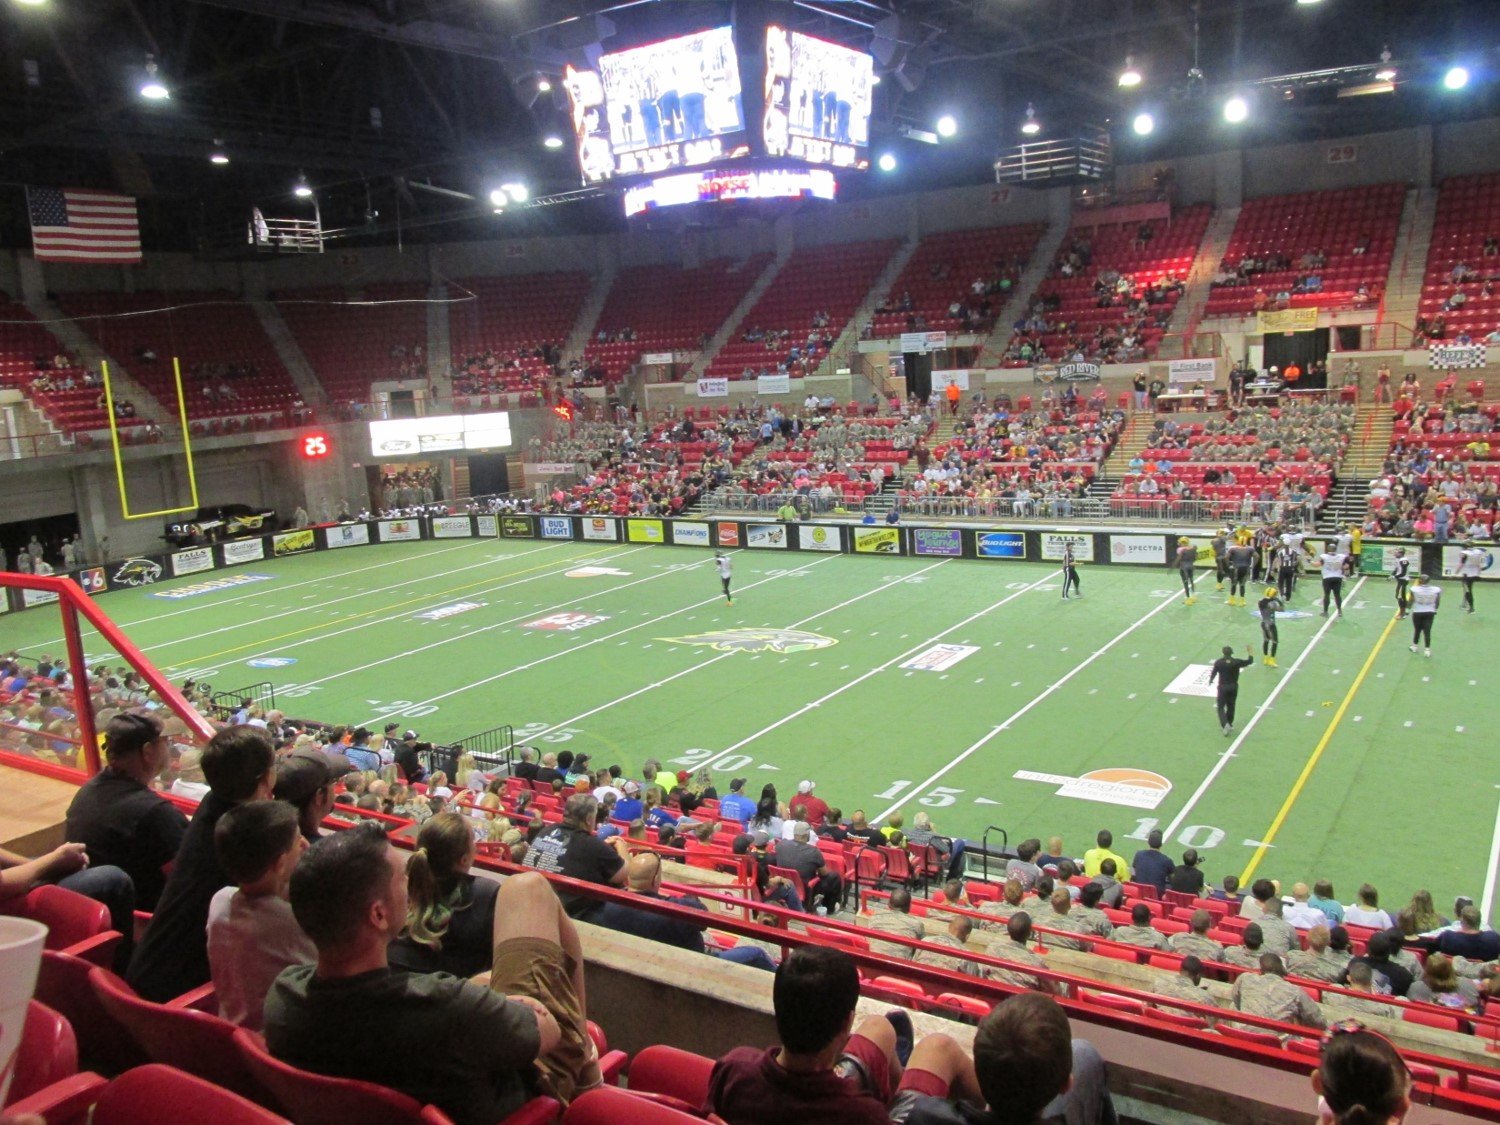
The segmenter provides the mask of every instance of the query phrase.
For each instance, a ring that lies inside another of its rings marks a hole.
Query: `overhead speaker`
[[[873,36],[869,50],[882,67],[893,69],[898,68],[912,46],[921,41],[919,29],[910,21],[904,19],[899,15],[893,14],[879,21],[872,29]]]

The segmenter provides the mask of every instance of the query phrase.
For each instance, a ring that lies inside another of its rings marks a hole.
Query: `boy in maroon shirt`
[[[947,1035],[928,1035],[912,1049],[910,1020],[903,1011],[867,1019],[853,1027],[860,983],[855,963],[846,953],[829,947],[804,947],[796,950],[777,968],[773,996],[780,1047],[734,1049],[716,1063],[710,1078],[708,1107],[730,1125],[754,1125],[773,1120],[829,1120],[845,1125],[886,1125],[919,1095],[965,1100],[982,1107],[983,1101],[971,1058]],[[904,1072],[902,1054],[910,1054]]]

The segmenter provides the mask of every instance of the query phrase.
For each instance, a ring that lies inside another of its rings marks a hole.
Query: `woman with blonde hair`
[[[426,822],[417,834],[417,848],[407,862],[408,900],[407,928],[390,947],[390,963],[395,967],[415,972],[448,972],[459,977],[470,977],[490,967],[492,958],[492,931],[498,882],[469,874],[477,850],[468,819],[456,813],[439,813]]]
[[[1449,925],[1450,920],[1437,913],[1430,890],[1420,889],[1414,893],[1408,906],[1398,914],[1398,922],[1407,938],[1441,929]]]

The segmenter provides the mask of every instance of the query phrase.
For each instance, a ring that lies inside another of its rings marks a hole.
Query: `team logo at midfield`
[[[137,586],[154,583],[162,574],[162,567],[152,560],[137,558],[133,558],[128,560],[117,569],[113,577],[115,582],[130,586]]]
[[[673,643],[707,646],[721,652],[786,653],[809,651],[829,647],[837,643],[836,639],[803,630],[768,628],[742,628],[713,631],[681,637],[660,639]]]

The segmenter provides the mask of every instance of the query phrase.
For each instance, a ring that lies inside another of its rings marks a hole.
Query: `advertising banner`
[[[962,555],[962,532],[957,529],[923,529],[914,530],[914,548],[917,555],[957,557]]]
[[[790,393],[790,376],[783,374],[778,375],[762,375],[757,377],[757,394],[785,394]]]
[[[180,551],[171,555],[172,572],[174,576],[181,576],[213,569],[214,563],[211,548],[204,547]]]
[[[60,599],[58,594],[47,591],[41,591],[24,588],[21,592],[22,605],[29,608],[39,605],[55,603]]]
[[[665,533],[664,522],[659,519],[627,519],[627,541],[638,543],[665,543]]]
[[[573,539],[572,522],[568,517],[545,516],[541,518],[541,537],[545,539],[568,540]]]
[[[970,371],[966,369],[944,369],[931,372],[931,386],[940,393],[945,392],[947,387],[950,383],[954,384],[962,391],[968,391],[970,387]]]
[[[1111,561],[1115,563],[1165,566],[1168,560],[1164,537],[1143,535],[1112,535],[1109,540]]]
[[[697,396],[701,398],[716,397],[728,397],[728,380],[724,378],[699,378],[697,382]]]
[[[717,526],[717,533],[719,546],[738,547],[741,541],[739,525],[731,522],[720,522]]]
[[[274,555],[280,557],[310,551],[315,548],[315,536],[313,530],[309,528],[280,534],[273,536],[272,541]]]
[[[812,525],[804,524],[798,526],[798,544],[801,550],[815,551],[836,552],[841,548],[840,536],[838,527],[818,524]]]
[[[1062,559],[1065,546],[1071,543],[1075,560],[1081,562],[1090,562],[1094,560],[1094,542],[1092,534],[1071,534],[1044,532],[1041,536],[1041,559],[1055,561]]]
[[[976,532],[975,541],[976,556],[984,558],[1024,559],[1026,555],[1025,536],[1018,532]]]
[[[1453,577],[1460,575],[1460,546],[1443,546],[1441,558],[1442,576]],[[1500,576],[1496,569],[1497,554],[1500,554],[1500,549],[1480,546],[1485,553],[1485,557],[1479,577],[1483,579],[1493,579]],[[1366,546],[1363,551],[1368,552],[1370,548]],[[1414,573],[1417,568],[1412,566]]]
[[[1432,343],[1429,347],[1430,366],[1435,369],[1468,369],[1484,367],[1487,361],[1487,346],[1483,344],[1454,344]]]
[[[948,348],[948,335],[946,331],[927,331],[925,332],[903,332],[900,336],[900,351],[904,353],[926,353]]]
[[[265,544],[261,538],[240,540],[231,540],[222,544],[224,562],[226,566],[261,560],[265,558]]]
[[[478,537],[489,538],[496,537],[499,532],[499,525],[496,515],[480,515],[475,517],[476,533]]]
[[[542,462],[538,463],[523,463],[523,472],[527,477],[538,476],[554,476],[567,475],[576,471],[576,465],[571,462]]]
[[[852,529],[853,549],[855,553],[881,553],[896,554],[900,552],[899,529],[895,527],[857,527]]]
[[[1262,334],[1291,333],[1316,330],[1318,315],[1318,308],[1298,308],[1296,309],[1270,310],[1257,313],[1257,324],[1256,331]]]
[[[1169,361],[1169,383],[1173,385],[1191,384],[1199,381],[1210,385],[1216,377],[1216,361],[1212,358],[1199,358],[1197,359],[1179,359]]]
[[[412,519],[398,519],[394,520],[380,521],[377,526],[380,542],[413,541],[421,539],[419,521]]]
[[[451,538],[472,537],[473,533],[471,519],[465,515],[461,517],[434,517],[431,524],[433,537],[438,539]]]
[[[90,567],[79,571],[74,578],[86,594],[95,595],[105,592],[108,587],[104,567]]]
[[[499,525],[501,537],[510,538],[534,538],[535,530],[533,517],[528,515],[508,515],[500,518]],[[496,517],[479,517],[480,521],[487,519],[493,522]],[[481,521],[480,533],[484,535],[484,527]]]
[[[772,525],[750,524],[746,526],[746,545],[751,548],[784,548],[788,546],[787,527],[779,524]]]
[[[674,521],[671,525],[673,543],[680,545],[710,546],[710,529],[708,524],[703,522],[683,521]]]
[[[581,520],[582,536],[586,540],[608,541],[613,542],[618,541],[617,520],[611,517],[585,517]]]
[[[1391,559],[1387,553],[1387,548],[1380,544],[1372,544],[1366,540],[1363,545],[1360,555],[1360,573],[1365,574],[1381,575],[1389,573]]]
[[[367,545],[370,541],[368,524],[340,524],[326,529],[326,543],[328,548],[332,549],[358,545]]]

